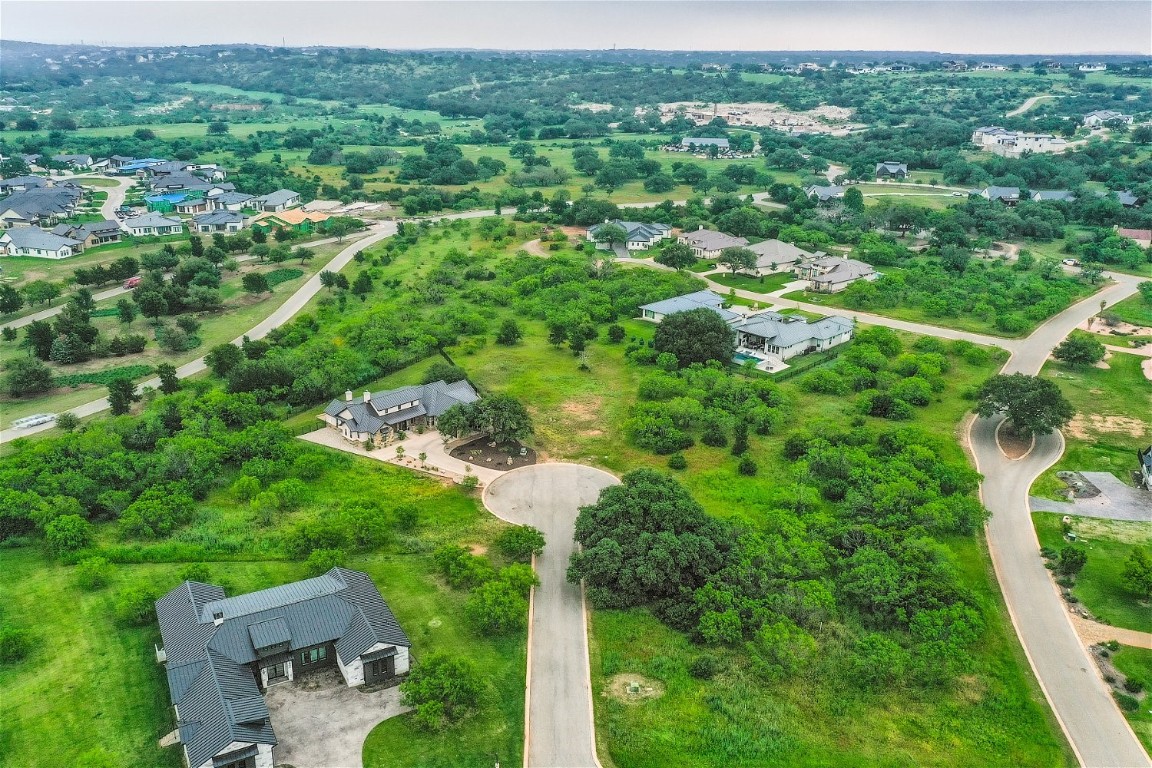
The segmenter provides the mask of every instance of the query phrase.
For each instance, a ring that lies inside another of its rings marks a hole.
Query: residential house
[[[124,228],[134,236],[159,236],[183,233],[183,222],[179,219],[166,217],[156,212],[150,212],[140,216],[125,219],[123,223]]]
[[[1076,68],[1081,72],[1102,72],[1107,70],[1106,64],[1102,63],[1082,63]]]
[[[1017,156],[1026,151],[1036,153],[1061,153],[1069,146],[1066,139],[1050,134],[1039,134],[1010,131],[998,126],[986,126],[975,129],[970,140],[985,150],[1006,156]]]
[[[82,170],[90,168],[93,164],[93,159],[91,155],[83,154],[74,155],[66,154],[52,156],[51,160],[55,163],[66,165],[74,170]]]
[[[30,188],[22,192],[14,192],[0,202],[0,226],[6,227],[38,225],[48,227],[55,225],[61,218],[67,218],[73,214],[82,194],[81,189],[71,186],[61,185],[56,187]]]
[[[101,245],[120,242],[122,236],[122,232],[119,222],[114,220],[104,220],[75,225],[69,224],[59,224],[51,230],[53,234],[79,241],[80,245],[77,252]]]
[[[1138,457],[1140,464],[1139,470],[1140,476],[1140,484],[1145,490],[1152,491],[1152,446],[1142,450],[1138,450]]]
[[[19,176],[6,179],[0,180],[0,194],[6,195],[15,192],[21,192],[36,188],[44,188],[50,186],[49,180],[38,176]]]
[[[249,222],[249,226],[254,229],[260,229],[267,234],[277,229],[291,229],[299,232],[308,233],[314,232],[326,221],[331,217],[327,214],[318,212],[307,212],[300,209],[294,209],[273,213],[264,213],[257,216]]]
[[[177,213],[187,215],[195,215],[211,211],[212,207],[208,199],[198,192],[193,196],[186,197],[178,202],[174,203],[172,210]]]
[[[1129,191],[1116,191],[1115,193],[1118,201],[1125,207],[1137,207],[1140,201],[1136,195]]]
[[[300,203],[300,194],[291,190],[281,189],[269,194],[253,198],[248,201],[248,205],[256,210],[264,212],[280,212],[297,205]]]
[[[409,673],[411,643],[370,577],[363,572],[337,567],[322,576],[228,598],[221,587],[188,580],[156,601],[155,608],[164,647],[155,649],[157,660],[164,665],[185,765],[191,768],[272,768],[277,740],[263,693],[271,685],[289,683],[314,670],[337,669],[348,687],[395,684]]]
[[[978,192],[978,195],[990,201],[999,201],[1007,205],[1013,206],[1020,201],[1020,189],[1017,187],[1009,187],[989,186]]]
[[[707,149],[708,147],[715,146],[719,151],[724,152],[728,151],[730,147],[729,140],[724,138],[686,137],[681,140],[680,145],[682,149],[690,151],[702,151]]]
[[[1032,192],[1031,199],[1036,202],[1074,202],[1076,198],[1075,194],[1071,191],[1067,190],[1041,190]]]
[[[185,174],[192,166],[192,164],[184,161],[162,161],[151,165],[146,170],[149,175],[155,177],[180,174]]]
[[[1086,114],[1083,119],[1083,125],[1091,127],[1098,127],[1107,123],[1114,122],[1120,122],[1129,125],[1133,123],[1135,117],[1113,110],[1098,110]]]
[[[815,196],[820,203],[826,203],[832,200],[838,199],[842,199],[846,188],[842,186],[826,186],[812,185],[804,189],[805,194],[810,198]]]
[[[735,237],[722,232],[704,229],[702,225],[697,231],[683,233],[678,237],[678,242],[689,246],[697,258],[706,259],[714,259],[719,257],[724,249],[735,247],[742,247],[748,244],[747,238]]]
[[[219,210],[198,214],[192,218],[191,231],[202,233],[213,233],[217,232],[232,233],[240,231],[244,227],[245,218],[242,213],[226,210]]]
[[[355,400],[351,391],[345,392],[345,400],[333,400],[319,418],[337,431],[347,440],[354,442],[371,441],[380,445],[385,444],[398,433],[421,427],[435,427],[437,419],[453,405],[473,403],[481,398],[466,380],[449,384],[441,380],[432,383],[373,393],[365,391],[362,400]]]
[[[6,256],[23,256],[52,259],[63,259],[77,254],[81,245],[77,240],[61,236],[33,226],[22,226],[8,229],[0,233],[0,249]]]
[[[800,279],[810,280],[812,291],[830,293],[840,292],[857,280],[875,280],[880,276],[870,264],[845,257],[824,257],[799,265],[795,271]]]
[[[703,308],[712,310],[718,314],[727,322],[739,320],[742,316],[723,307],[725,300],[719,295],[709,290],[705,290],[639,306],[641,318],[658,324],[667,316],[675,313]]]
[[[108,158],[108,162],[107,167],[109,171],[114,172],[119,171],[123,166],[136,161],[136,158],[128,156],[113,155]]]
[[[589,227],[587,234],[587,239],[594,242],[596,234],[606,225],[614,225],[623,229],[627,234],[625,245],[628,250],[646,250],[654,246],[662,240],[671,236],[671,228],[666,224],[633,222],[618,220],[612,220]],[[609,249],[609,244],[597,242],[596,247],[602,249]]]
[[[243,209],[254,196],[243,193],[233,191],[229,191],[213,195],[207,197],[210,206],[210,210],[222,210],[239,211]]]
[[[1117,235],[1133,240],[1136,244],[1142,248],[1147,248],[1152,247],[1152,230],[1148,229],[1134,229],[1115,227]]]
[[[148,169],[159,164],[168,162],[162,159],[152,158],[144,158],[122,163],[116,171],[117,175],[134,175],[142,178],[148,175]]]
[[[792,244],[775,239],[770,239],[746,247],[758,255],[753,272],[758,275],[765,275],[786,270],[793,265],[797,265],[806,260],[818,259],[826,256],[824,252],[811,253],[799,248]]]
[[[762,355],[770,355],[784,361],[806,353],[823,351],[847,342],[852,338],[854,327],[852,321],[844,317],[834,316],[810,322],[801,316],[783,315],[769,310],[748,316],[733,326],[738,353],[763,359]]]
[[[877,181],[898,180],[906,180],[908,176],[908,171],[907,164],[890,161],[886,161],[877,164],[875,168],[875,176]]]

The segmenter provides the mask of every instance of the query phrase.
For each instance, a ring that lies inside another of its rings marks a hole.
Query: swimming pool
[[[762,359],[757,357],[738,352],[733,355],[733,362],[738,365],[741,365],[750,360],[757,361],[758,363],[762,361]]]

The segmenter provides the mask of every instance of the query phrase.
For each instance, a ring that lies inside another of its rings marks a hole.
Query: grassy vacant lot
[[[279,540],[286,526],[299,517],[318,514],[341,500],[372,499],[415,505],[421,521],[411,540],[352,558],[348,566],[369,572],[412,640],[415,659],[438,650],[468,656],[475,662],[487,684],[482,711],[446,738],[407,733],[407,717],[390,721],[371,736],[368,765],[407,767],[421,765],[412,753],[431,754],[426,743],[439,739],[452,756],[432,765],[491,765],[487,757],[495,752],[506,765],[519,764],[522,735],[525,638],[523,633],[498,640],[479,635],[465,624],[462,613],[464,594],[441,583],[428,552],[445,542],[486,545],[503,524],[482,511],[473,497],[429,479],[367,459],[337,460],[321,479],[310,484],[313,497],[305,509],[263,531],[253,524],[248,508],[225,490],[214,492],[198,509],[196,523],[176,535],[177,542],[201,546],[213,582],[225,584],[229,595],[265,588],[308,576],[301,564],[279,559]],[[111,613],[119,590],[142,584],[166,591],[178,583],[184,562],[119,565],[112,585],[94,593],[77,588],[71,567],[60,566],[31,547],[5,551],[0,587],[6,597],[0,621],[35,632],[36,650],[24,662],[0,667],[0,766],[76,765],[88,751],[104,756],[107,765],[142,765],[175,768],[182,764],[177,750],[159,750],[155,741],[174,727],[163,670],[154,660],[152,644],[160,642],[158,627],[128,628],[115,624]],[[148,559],[164,560],[163,544],[116,546],[114,532],[105,525],[98,532],[100,542]]]
[[[1144,682],[1146,687],[1152,683],[1152,650],[1124,647],[1112,655],[1112,661],[1118,670],[1128,677],[1134,677]],[[1135,712],[1124,712],[1127,719],[1146,750],[1152,753],[1152,707],[1149,706],[1152,702],[1149,698],[1152,694],[1146,694],[1141,707]]]
[[[1147,632],[1152,631],[1152,612],[1147,604],[1141,605],[1135,596],[1121,585],[1121,575],[1124,565],[1134,547],[1152,548],[1152,529],[1144,523],[1073,517],[1072,529],[1087,552],[1088,560],[1083,570],[1076,579],[1073,594],[1102,622],[1116,626]],[[1063,537],[1060,513],[1032,513],[1040,544],[1058,550],[1067,544]]]
[[[1040,374],[1054,380],[1079,413],[1064,431],[1066,450],[1060,461],[1038,479],[1032,492],[1051,498],[1060,498],[1057,493],[1066,487],[1054,474],[1059,470],[1110,471],[1123,481],[1130,482],[1130,472],[1136,468],[1136,451],[1146,446],[1152,433],[1152,390],[1140,367],[1143,357],[1134,354],[1114,353],[1107,362],[1110,367],[1106,369],[1092,367],[1075,369],[1050,360]]]
[[[1114,314],[1125,322],[1141,326],[1152,326],[1152,305],[1140,295],[1135,295],[1123,300],[1108,308],[1107,312]]]
[[[780,273],[764,276],[752,276],[741,274],[733,275],[729,273],[708,275],[708,278],[724,286],[762,293],[767,293],[778,290],[788,283],[797,279],[792,273]]]

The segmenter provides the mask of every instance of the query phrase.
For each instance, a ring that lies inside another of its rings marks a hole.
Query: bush
[[[470,491],[475,489],[478,487],[479,481],[478,477],[469,473],[460,481],[459,485],[464,489]]]
[[[433,557],[438,569],[451,586],[458,588],[473,588],[491,579],[496,573],[487,558],[471,554],[466,548],[456,545],[445,545],[436,551]]]
[[[482,681],[476,669],[468,659],[439,653],[428,656],[422,664],[414,667],[409,677],[400,686],[403,703],[415,709],[414,720],[419,727],[429,730],[438,731],[461,720],[478,706],[483,687]]]
[[[674,453],[668,459],[667,465],[670,469],[677,470],[683,470],[687,468],[687,462],[682,453]]]
[[[146,626],[155,620],[155,601],[160,596],[158,591],[152,586],[139,585],[125,589],[118,593],[115,600],[114,609],[115,618],[120,624],[130,626]]]
[[[312,576],[318,576],[325,573],[335,567],[342,567],[346,562],[346,553],[339,549],[318,549],[311,552],[305,562],[306,569]]]
[[[738,471],[741,475],[750,476],[755,476],[758,472],[758,464],[748,456],[744,455],[741,459],[738,465]]]
[[[1128,677],[1123,684],[1124,689],[1130,693],[1137,694],[1143,691],[1145,686],[1142,680],[1134,677]]]
[[[694,678],[706,680],[711,679],[721,670],[722,666],[719,660],[713,656],[707,655],[703,655],[694,659],[689,667],[689,672]]]
[[[467,374],[464,369],[444,361],[437,361],[429,367],[422,378],[422,383],[427,384],[442,380],[450,384],[467,379]]]
[[[497,579],[482,584],[471,592],[464,606],[465,614],[476,630],[483,634],[505,635],[525,628],[527,623],[528,601],[517,590],[514,586],[503,580]]]
[[[88,521],[78,515],[72,514],[67,514],[50,521],[45,527],[45,538],[49,548],[53,553],[59,556],[80,550],[88,546],[92,539],[92,526]]]
[[[1139,710],[1140,706],[1139,700],[1130,695],[1114,691],[1113,695],[1119,707],[1126,712],[1135,712]]]
[[[0,663],[8,664],[20,661],[27,657],[33,646],[32,637],[27,631],[9,627],[0,629]]]
[[[106,558],[98,556],[82,559],[76,566],[75,574],[78,585],[86,591],[93,591],[107,585],[113,576],[115,568]]]
[[[712,447],[722,448],[727,446],[728,442],[727,437],[722,428],[715,426],[705,431],[700,441],[705,445]]]
[[[543,534],[537,529],[531,526],[517,526],[503,530],[495,540],[496,547],[504,556],[510,559],[524,562],[528,562],[533,555],[539,556],[544,549],[545,541]]]

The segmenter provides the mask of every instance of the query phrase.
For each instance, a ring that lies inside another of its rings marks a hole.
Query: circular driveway
[[[596,502],[602,489],[619,483],[618,479],[605,471],[576,464],[546,463],[514,469],[493,480],[484,490],[483,503],[497,517],[516,524],[536,526],[545,536],[545,552],[534,561],[541,584],[533,593],[529,632],[525,761],[527,768],[595,768],[600,765],[596,757],[583,590],[565,579],[568,562],[576,546],[572,536],[579,507]]]

